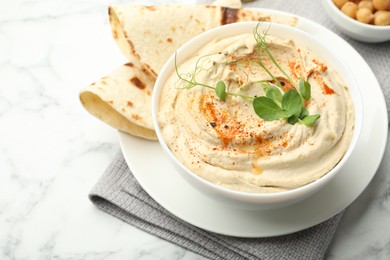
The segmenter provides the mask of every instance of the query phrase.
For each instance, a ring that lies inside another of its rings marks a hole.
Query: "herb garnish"
[[[289,124],[301,123],[307,126],[312,126],[320,118],[319,114],[310,115],[305,105],[305,101],[309,101],[311,97],[311,87],[309,82],[300,77],[297,85],[278,63],[270,51],[265,38],[268,34],[269,27],[261,33],[258,32],[260,23],[259,22],[252,32],[256,42],[256,49],[258,59],[255,61],[272,79],[272,81],[261,80],[257,83],[264,87],[265,96],[253,97],[237,93],[232,93],[228,92],[224,81],[218,81],[214,87],[197,81],[194,77],[203,69],[199,64],[201,59],[215,54],[211,54],[200,57],[196,62],[194,71],[184,75],[179,73],[177,66],[175,53],[175,70],[183,89],[189,89],[196,86],[200,86],[213,89],[217,97],[222,101],[226,101],[227,96],[237,96],[252,101],[255,113],[261,118],[267,121],[286,119]],[[283,85],[278,79],[262,62],[260,56],[263,51],[278,69],[286,78],[293,88],[284,91]]]

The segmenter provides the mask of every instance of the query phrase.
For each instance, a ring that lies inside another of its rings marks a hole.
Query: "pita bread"
[[[153,86],[156,78],[145,69],[135,58],[130,62],[120,67],[112,73],[89,86],[83,89],[80,94],[80,99],[85,109],[93,115],[109,125],[124,132],[140,137],[153,140],[157,139],[152,122],[151,111],[151,95]]]
[[[149,6],[136,6],[129,4],[114,4],[109,7],[109,14],[113,37],[117,43],[123,54],[127,57],[135,56],[141,61],[144,66],[157,76],[166,60],[183,44],[195,36],[205,31],[218,26],[230,23],[242,21],[270,21],[269,16],[255,11],[240,9],[234,9],[220,6],[200,5],[171,5]]]

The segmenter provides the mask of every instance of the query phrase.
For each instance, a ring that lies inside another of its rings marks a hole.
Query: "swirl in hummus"
[[[255,113],[251,101],[235,96],[228,96],[225,103],[217,97],[214,90],[198,86],[188,89],[177,88],[177,76],[174,72],[164,86],[161,94],[158,118],[162,134],[168,146],[178,159],[188,168],[201,177],[215,184],[233,190],[256,193],[268,193],[290,190],[311,183],[327,173],[340,161],[347,149],[352,137],[354,125],[354,110],[347,86],[343,83],[334,70],[305,48],[299,46],[292,40],[284,40],[268,35],[267,40],[268,48],[279,64],[297,83],[300,77],[311,83],[311,99],[304,104],[311,114],[320,114],[321,118],[311,127],[298,123],[292,125],[285,120],[265,121]],[[214,41],[205,46],[178,68],[181,73],[192,72],[198,60],[201,68],[196,74],[196,81],[214,86],[220,79],[226,83],[227,91],[252,96],[266,95],[259,81],[264,80],[272,82],[272,78],[254,61],[259,58],[255,51],[256,43],[251,33]],[[263,63],[281,82],[285,90],[291,87],[283,75],[270,60],[268,56],[263,53],[261,57]]]

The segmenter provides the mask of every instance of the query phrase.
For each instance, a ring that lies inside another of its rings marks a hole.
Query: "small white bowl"
[[[310,35],[298,29],[283,25],[277,24],[272,24],[269,30],[269,34],[284,39],[294,39],[296,43],[307,48],[328,64],[332,64],[332,66],[338,73],[350,88],[350,92],[355,108],[355,128],[351,143],[346,153],[339,163],[329,172],[319,179],[307,185],[291,190],[282,192],[267,194],[259,194],[235,191],[218,186],[200,177],[182,164],[175,156],[167,145],[161,132],[158,120],[158,114],[161,91],[168,78],[174,73],[174,55],[168,60],[160,72],[154,87],[152,99],[152,115],[156,133],[159,141],[165,153],[167,154],[178,171],[188,182],[202,193],[207,195],[214,199],[221,201],[235,207],[254,210],[259,210],[283,207],[300,201],[316,193],[328,183],[333,177],[339,173],[350,156],[356,145],[362,124],[362,102],[358,85],[352,73],[343,61],[323,44]],[[190,57],[210,41],[247,33],[251,33],[257,24],[257,22],[244,22],[226,25],[205,32],[191,40],[178,49],[177,54],[177,62],[179,66],[184,61]],[[264,28],[268,28],[267,23],[263,23]]]
[[[368,42],[372,43],[390,41],[390,25],[386,26],[379,26],[367,24],[363,23],[351,18],[346,15],[334,4],[332,0],[323,0],[323,5],[328,15],[333,21],[336,25],[338,29],[348,36],[356,40],[364,42]]]

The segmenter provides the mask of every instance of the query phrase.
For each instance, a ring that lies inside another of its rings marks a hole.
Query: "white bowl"
[[[384,42],[390,40],[390,25],[386,26],[379,26],[367,24],[363,23],[351,18],[346,15],[334,4],[332,0],[323,0],[323,5],[329,17],[333,20],[336,25],[338,29],[348,36],[359,41],[375,43],[376,42]]]
[[[329,50],[329,49],[307,33],[292,27],[276,24],[272,24],[269,30],[269,34],[282,38],[294,39],[297,44],[304,46],[314,53],[320,58],[328,64],[332,64],[332,66],[350,87],[350,92],[355,108],[355,128],[351,143],[346,153],[339,163],[329,172],[319,179],[309,184],[292,190],[268,194],[258,194],[242,192],[227,189],[216,185],[198,176],[180,162],[168,147],[161,132],[158,120],[158,114],[161,90],[168,79],[174,72],[174,56],[170,57],[162,69],[158,77],[154,87],[152,99],[152,111],[153,121],[159,142],[166,154],[167,154],[178,171],[188,182],[202,193],[207,195],[214,199],[221,201],[235,207],[258,210],[263,209],[278,208],[298,202],[312,195],[317,192],[327,184],[335,175],[339,173],[345,163],[349,158],[357,142],[362,124],[362,103],[358,85],[352,73],[343,61]],[[191,40],[178,49],[177,54],[177,62],[179,66],[184,61],[195,53],[202,47],[213,39],[219,39],[252,32],[258,22],[244,22],[226,25],[207,31]],[[262,24],[267,28],[267,23]]]

